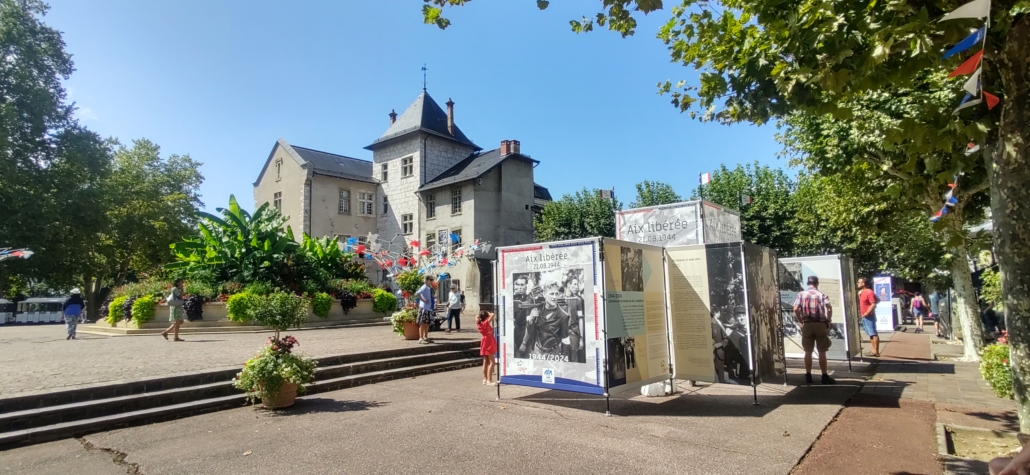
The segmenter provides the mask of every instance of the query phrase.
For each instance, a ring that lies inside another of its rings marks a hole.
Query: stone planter
[[[373,304],[372,299],[362,299],[357,301],[357,306],[344,315],[338,301],[333,303],[328,317],[324,319],[313,314],[309,304],[308,309],[308,323],[315,324],[322,322],[345,322],[349,321],[364,322],[376,319],[381,314],[377,314],[372,310]],[[199,327],[225,327],[256,326],[255,322],[236,322],[228,319],[227,308],[224,302],[210,302],[204,304],[202,308],[203,320],[191,321],[184,321],[182,328]],[[170,325],[169,316],[169,307],[165,304],[155,304],[155,315],[153,319],[139,327],[132,321],[119,321],[116,327],[134,329],[164,329]]]

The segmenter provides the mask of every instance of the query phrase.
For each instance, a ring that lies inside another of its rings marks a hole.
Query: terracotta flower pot
[[[416,323],[412,323],[404,323],[403,329],[404,333],[404,338],[407,340],[415,340],[419,338],[419,325]]]
[[[269,409],[276,409],[289,407],[294,404],[297,394],[298,385],[290,382],[284,382],[281,387],[280,391],[274,400],[268,397],[262,398],[263,405]]]

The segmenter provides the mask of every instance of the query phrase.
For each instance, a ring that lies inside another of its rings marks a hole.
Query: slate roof
[[[471,146],[478,151],[482,149],[465,136],[458,126],[454,125],[454,136],[449,133],[447,127],[447,114],[424,90],[416,99],[396,120],[380,138],[364,148],[372,151],[381,144],[414,132],[424,132]]]
[[[548,189],[538,184],[534,183],[534,198],[537,199],[549,201],[553,201]]]
[[[478,178],[485,174],[500,164],[505,160],[511,158],[523,160],[536,164],[537,161],[520,154],[510,154],[502,156],[499,148],[484,152],[476,152],[452,167],[421,187],[418,191],[421,192]]]
[[[371,183],[377,182],[372,176],[373,170],[373,162],[329,153],[292,145],[292,147],[304,161],[311,164],[313,172],[326,175]]]

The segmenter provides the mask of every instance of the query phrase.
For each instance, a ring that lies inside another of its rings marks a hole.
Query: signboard
[[[716,381],[714,363],[720,361],[717,354],[713,351],[713,340],[712,335],[716,333],[710,310],[706,252],[703,246],[692,246],[666,249],[669,285],[670,321],[672,334],[675,378],[683,380],[708,381]]]
[[[668,321],[666,317],[666,287],[662,248],[604,238],[603,245],[605,327],[607,331],[608,367],[608,389],[620,386],[634,387],[670,378],[670,362]]]
[[[859,350],[854,347],[857,342],[857,321],[858,316],[857,299],[853,291],[854,286],[850,265],[840,255],[828,255],[779,259],[779,285],[785,349],[787,357],[803,357],[804,353],[801,342],[801,326],[793,315],[793,304],[797,294],[807,288],[807,279],[813,275],[819,278],[819,290],[828,296],[832,310],[831,326],[829,330],[831,345],[827,353],[828,359],[845,360],[851,355],[857,355]],[[818,356],[817,348],[813,353]]]
[[[621,240],[664,247],[688,245],[706,243],[737,242],[741,241],[740,221],[738,212],[708,202],[698,201],[689,201],[660,206],[625,210],[616,213],[616,237]]]
[[[892,289],[891,278],[888,276],[878,276],[873,278],[873,289],[878,300],[875,310],[877,332],[893,332],[895,328],[894,314],[892,304]]]
[[[502,383],[571,391],[601,395],[606,393],[604,364],[605,360],[604,321],[600,303],[603,289],[599,259],[600,243],[597,238],[500,248],[498,250],[499,340],[499,353]]]

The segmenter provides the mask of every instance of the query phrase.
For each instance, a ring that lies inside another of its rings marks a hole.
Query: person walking
[[[930,316],[934,321],[935,333],[938,338],[942,337],[940,322],[940,315],[939,304],[941,296],[937,290],[934,290],[930,295]]]
[[[497,343],[494,335],[494,331],[491,323],[495,315],[486,311],[481,311],[476,318],[477,330],[482,334],[481,347],[480,353],[483,358],[483,385],[496,385],[492,378],[495,366],[495,354],[497,350]]]
[[[435,315],[433,292],[433,276],[426,275],[423,284],[416,293],[419,303],[419,310],[416,318],[416,322],[419,326],[419,344],[432,343],[428,336],[429,331],[429,327],[433,320]]]
[[[878,302],[876,295],[869,285],[868,279],[863,277],[858,279],[859,296],[860,318],[862,328],[869,337],[873,348],[873,352],[867,356],[879,357],[879,340],[876,328],[876,323],[875,308]]]
[[[183,279],[176,279],[171,290],[166,300],[169,308],[169,319],[172,323],[168,329],[160,334],[168,341],[168,333],[173,331],[174,337],[174,341],[178,342],[183,340],[179,338],[179,330],[184,321],[184,312],[183,305],[184,301],[182,297],[183,291]]]
[[[813,275],[807,278],[808,289],[798,294],[793,305],[794,314],[802,326],[802,345],[805,354],[804,358],[806,371],[806,383],[813,384],[812,369],[812,354],[814,347],[819,349],[819,365],[822,373],[821,384],[833,384],[837,381],[828,375],[827,366],[827,352],[831,345],[828,334],[832,315],[832,308],[829,301],[828,296],[818,290],[819,280],[817,276]]]
[[[70,297],[63,302],[63,316],[66,324],[67,334],[66,340],[72,340],[76,339],[77,323],[85,307],[85,303],[81,297],[81,291],[77,288],[73,288],[70,293]]]
[[[923,333],[923,320],[927,315],[928,306],[927,303],[922,296],[920,292],[915,292],[910,304],[910,309],[915,319],[917,327],[914,333]]]
[[[462,302],[462,298],[456,284],[452,284],[449,295],[448,302],[447,327],[446,333],[451,333],[452,325],[452,319],[455,324],[455,332],[460,332],[460,317],[463,305]]]

